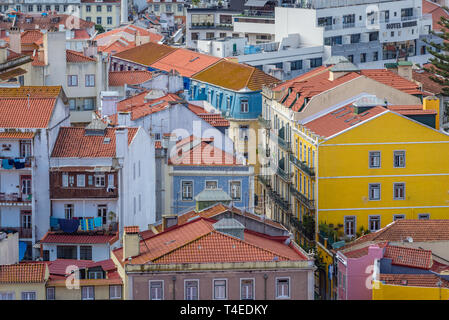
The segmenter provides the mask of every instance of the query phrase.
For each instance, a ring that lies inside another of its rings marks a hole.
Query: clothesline
[[[102,227],[103,223],[102,222],[102,217],[92,218],[86,218],[78,217],[70,219],[65,219],[50,217],[50,227],[59,228],[65,232],[70,233],[74,233],[80,229],[83,231],[91,231],[97,228]]]

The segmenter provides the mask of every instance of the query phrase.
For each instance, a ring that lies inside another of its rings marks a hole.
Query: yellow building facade
[[[102,25],[105,30],[108,31],[120,26],[120,16],[121,14],[120,1],[96,1],[92,0],[91,2],[83,1],[80,5],[80,18],[98,25]]]
[[[317,210],[316,219],[318,223],[341,225],[345,227],[344,233],[350,236],[356,234],[348,234],[348,228],[357,231],[362,227],[366,230],[375,231],[400,218],[411,219],[449,219],[449,178],[449,136],[434,129],[392,112],[387,112],[362,124],[318,144],[317,193]],[[379,166],[370,167],[370,155],[379,155]],[[353,217],[354,226],[345,225],[349,217]],[[403,160],[398,166],[395,159],[399,154]]]
[[[373,281],[373,300],[446,300],[446,302],[449,298],[449,288],[429,287],[405,286],[397,285],[384,284],[379,281]]]

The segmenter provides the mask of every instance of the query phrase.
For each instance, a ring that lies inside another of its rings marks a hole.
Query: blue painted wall
[[[219,87],[206,83],[199,82],[195,80],[191,80],[190,89],[190,94],[191,100],[205,100],[209,102],[217,109],[224,113],[226,117],[238,119],[256,119],[261,114],[262,108],[262,98],[261,91],[239,92]],[[241,112],[241,103],[242,99],[248,99],[248,112]],[[209,98],[209,90],[210,92],[210,101]]]
[[[199,170],[194,167],[190,167],[192,170],[192,175],[176,175],[176,167],[174,167],[174,174],[172,177],[173,189],[172,199],[173,207],[172,212],[178,213],[182,213],[197,205],[194,199],[199,193],[205,189],[206,180],[216,180],[218,185],[216,186],[230,195],[230,181],[241,181],[241,200],[232,202],[234,206],[240,208],[249,207],[249,176],[242,175],[237,170],[234,175],[220,175],[220,170],[225,171],[229,170],[229,167],[218,167],[214,166],[213,169],[217,171],[217,175],[193,175],[193,173],[197,174],[202,170],[211,170],[211,167],[203,167]],[[182,181],[193,181],[193,201],[182,201]],[[186,166],[181,166],[180,170],[186,170]],[[240,169],[248,169],[244,167]]]

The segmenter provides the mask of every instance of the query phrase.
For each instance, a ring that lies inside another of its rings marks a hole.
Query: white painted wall
[[[19,235],[16,231],[16,233],[12,233],[8,234],[6,238],[0,240],[0,265],[8,265],[15,264],[19,262]]]
[[[101,261],[110,259],[110,244],[82,244],[84,245],[88,245],[92,246],[92,261]],[[62,246],[77,246],[77,259],[81,258],[80,257],[80,244],[73,244],[65,243],[61,244],[51,243],[42,244],[44,250],[49,250],[49,261],[53,261],[57,259],[57,246],[61,245]]]

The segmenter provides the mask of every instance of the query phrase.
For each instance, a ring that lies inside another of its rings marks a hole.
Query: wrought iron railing
[[[305,162],[301,161],[294,156],[293,154],[290,154],[290,161],[296,166],[311,177],[314,177],[315,175],[315,171],[314,169],[309,167]]]
[[[312,210],[316,209],[315,208],[315,201],[310,199],[305,195],[299,191],[292,185],[290,188],[291,193],[302,203],[309,209]]]

